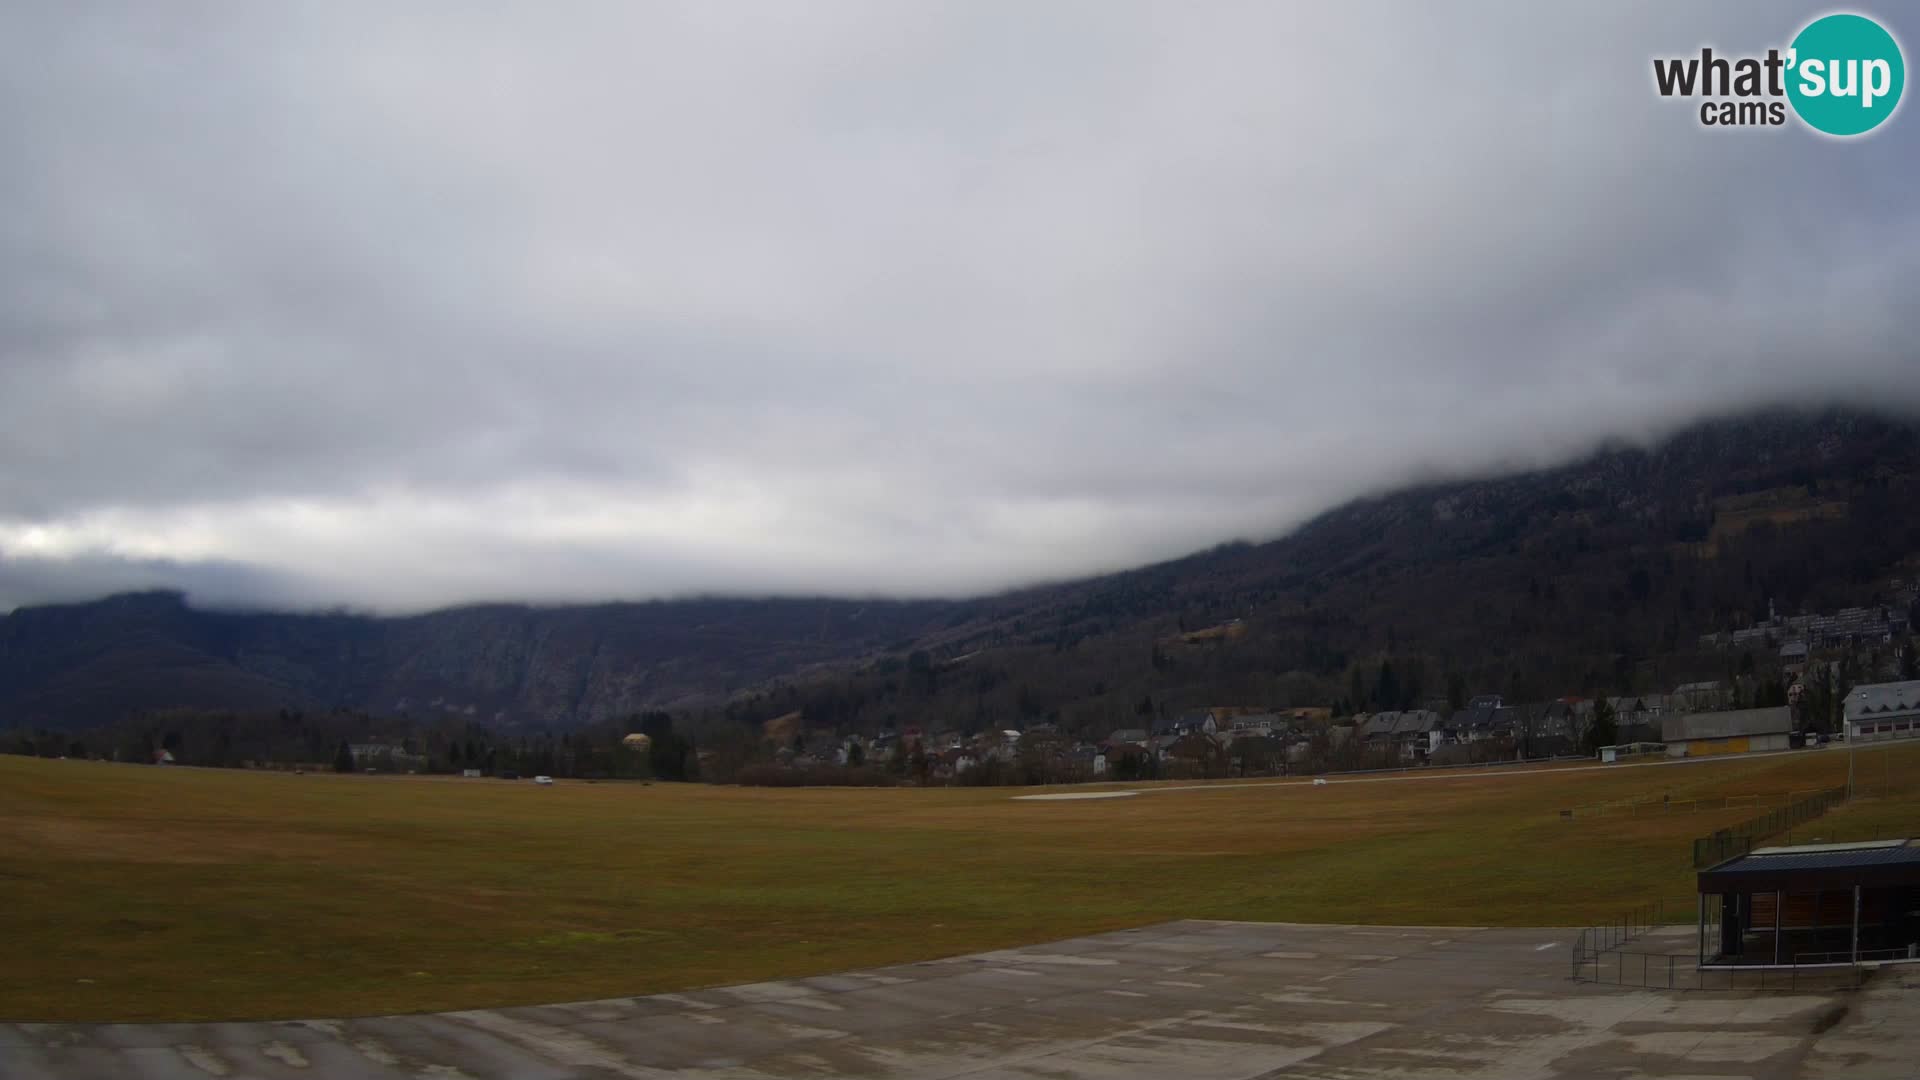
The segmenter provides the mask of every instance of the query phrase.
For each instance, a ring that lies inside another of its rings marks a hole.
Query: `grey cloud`
[[[1832,400],[1912,407],[1920,228],[1911,115],[1871,139],[1839,144],[1799,130],[1709,132],[1651,90],[1649,56],[1781,44],[1807,13],[1789,4],[1553,7],[1545,5],[808,4],[567,7],[287,4],[183,15],[149,6],[14,5],[0,20],[0,128],[15,162],[0,177],[0,546],[14,602],[151,579],[213,589],[192,566],[250,567],[222,599],[407,608],[476,598],[593,599],[710,590],[956,593],[1127,565],[1238,536],[1268,536],[1342,499],[1408,479],[1559,461],[1613,435],[1647,439],[1703,414],[1783,401]]]
[[[319,590],[289,574],[223,561],[175,562],[164,560],[135,560],[87,553],[79,556],[51,559],[0,556],[0,611],[28,604],[64,603],[91,600],[106,594],[164,589],[187,593],[196,604],[217,608],[277,608],[322,609],[342,606]]]

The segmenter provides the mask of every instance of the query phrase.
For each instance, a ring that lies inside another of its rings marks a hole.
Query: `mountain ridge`
[[[821,597],[717,597],[576,605],[476,604],[405,616],[203,610],[167,590],[19,609],[0,619],[0,725],[85,726],[166,707],[352,709],[378,714],[453,714],[505,725],[573,725],[658,707],[708,710],[756,696],[784,705],[820,693],[861,698],[853,717],[873,724],[915,709],[1009,724],[1071,709],[1114,714],[1123,696],[1182,694],[1176,678],[1195,681],[1194,695],[1327,696],[1363,656],[1409,652],[1482,682],[1588,682],[1658,657],[1684,666],[1689,641],[1773,602],[1802,606],[1858,599],[1920,555],[1920,425],[1911,419],[1847,410],[1775,410],[1697,424],[1649,447],[1613,445],[1565,466],[1476,479],[1437,481],[1351,500],[1268,542],[1237,541],[1144,567],[964,600],[900,600]],[[869,707],[891,674],[880,669],[917,651],[942,664],[970,654],[981,676],[969,703],[929,682],[930,694]],[[1252,644],[1236,640],[1207,663],[1174,662],[1156,643],[1227,619],[1246,619]],[[1248,648],[1264,649],[1264,675],[1230,661]]]

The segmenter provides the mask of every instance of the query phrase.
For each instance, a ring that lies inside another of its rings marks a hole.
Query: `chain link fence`
[[[1824,790],[1693,841],[1693,866],[1697,869],[1709,867],[1750,852],[1767,838],[1819,817],[1846,800],[1847,788],[1838,787]]]
[[[1572,807],[1560,810],[1559,815],[1564,820],[1596,818],[1638,818],[1676,814],[1714,812],[1735,809],[1756,809],[1786,805],[1805,797],[1812,792],[1803,791],[1777,794],[1757,794],[1626,800]]]

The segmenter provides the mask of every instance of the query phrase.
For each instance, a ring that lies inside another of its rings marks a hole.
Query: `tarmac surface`
[[[549,1080],[667,1077],[898,1077],[1045,1080],[1131,1078],[1608,1078],[1912,1078],[1920,1068],[1920,970],[1888,967],[1855,992],[1666,991],[1602,986],[1569,979],[1570,930],[1405,928],[1184,921],[1037,946],[871,970],[681,993],[546,1006],[356,1019],[204,1024],[0,1024],[0,1077],[312,1080]]]

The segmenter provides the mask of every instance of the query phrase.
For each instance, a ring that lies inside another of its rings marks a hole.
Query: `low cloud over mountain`
[[[0,607],[167,584],[222,605],[410,610],[474,599],[581,600],[718,591],[953,595],[1128,566],[1238,536],[1267,537],[1349,497],[1421,476],[1473,474],[1569,459],[1607,437],[1650,438],[1697,418],[1766,403],[1828,401],[1914,407],[1920,242],[1913,117],[1849,143],[1796,129],[1714,132],[1651,89],[1651,55],[1784,44],[1807,14],[1797,5],[1401,7],[846,4],[776,10],[581,4],[559,12],[275,3],[193,20],[153,5],[16,4],[0,20],[0,428]]]

